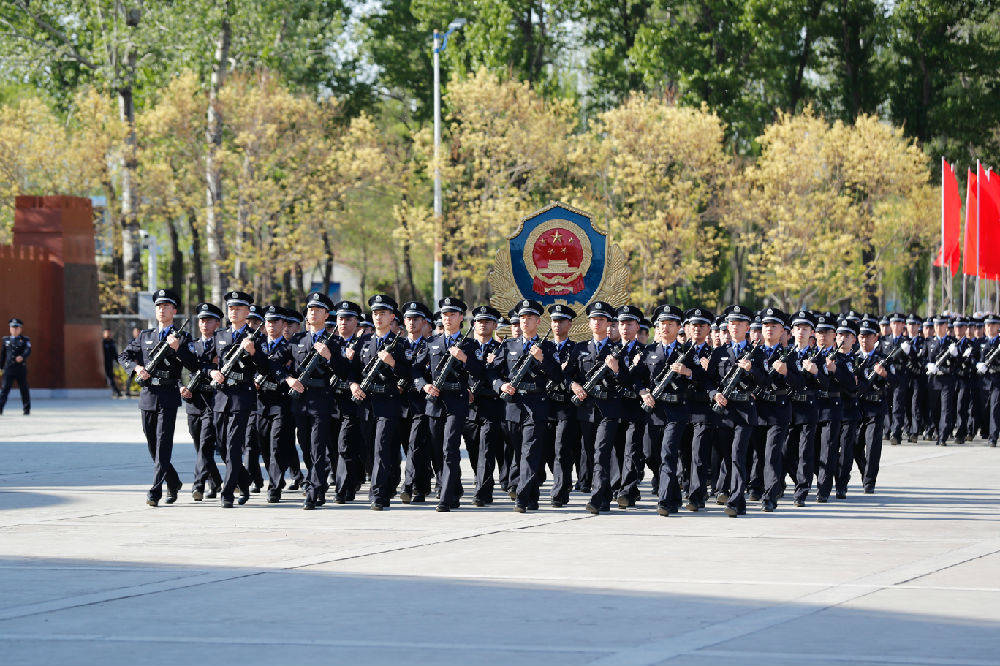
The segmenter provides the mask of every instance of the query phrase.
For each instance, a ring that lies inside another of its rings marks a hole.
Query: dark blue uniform
[[[0,415],[2,413],[13,383],[17,382],[19,388],[24,414],[29,414],[31,404],[29,387],[27,379],[26,361],[31,352],[31,346],[30,339],[22,334],[17,336],[4,336],[0,348],[0,367],[3,371],[2,385],[0,383]],[[16,357],[22,357],[22,361],[17,361]]]
[[[331,417],[333,406],[330,378],[335,368],[334,356],[335,348],[328,344],[331,349],[331,360],[321,357],[313,377],[301,382],[305,388],[302,394],[290,397],[292,414],[296,424],[297,435],[304,458],[308,451],[308,477],[305,484],[305,496],[304,508],[309,509],[324,505],[330,467],[328,449],[331,436]],[[325,331],[315,332],[305,331],[295,335],[288,344],[292,362],[290,376],[299,377],[314,351],[314,344],[325,336]]]
[[[850,357],[838,352],[832,346],[824,350],[825,355],[822,372],[827,376],[829,384],[826,389],[816,389],[818,410],[816,475],[817,485],[817,501],[826,502],[831,492],[840,468],[841,435],[844,422],[846,401],[854,402],[853,395],[856,391],[857,383],[853,364]],[[833,360],[834,370],[828,370],[825,360]],[[849,428],[857,427],[849,424]]]
[[[491,354],[495,356],[500,353],[501,343],[492,338],[481,344],[476,340],[475,356],[483,365],[484,374],[470,382],[472,398],[464,432],[466,447],[475,471],[476,487],[474,498],[476,504],[487,505],[493,503],[494,474],[497,460],[503,455],[503,439],[502,428],[505,410],[504,404],[486,377],[485,370]]]
[[[282,336],[274,340],[267,340],[260,345],[266,357],[266,369],[258,374],[255,382],[258,390],[255,414],[258,440],[266,465],[270,486],[268,494],[268,501],[273,503],[278,501],[284,484],[284,470],[290,466],[287,448],[289,441],[285,433],[292,419],[286,379],[290,370],[292,361],[289,343]]]
[[[526,345],[533,341],[539,344],[543,357],[541,363],[533,358],[528,360],[530,368],[513,399],[505,404],[505,424],[511,455],[508,461],[509,484],[514,493],[517,507],[525,509],[537,509],[539,494],[538,478],[542,461],[546,423],[550,412],[550,401],[545,390],[549,381],[562,381],[562,369],[555,356],[555,345],[547,340],[539,342],[537,334],[531,341],[521,338],[513,338],[505,340],[488,370],[488,376],[495,392],[499,394],[503,384],[507,382],[515,366],[524,354]]]
[[[996,360],[1000,355],[1000,335],[996,337],[984,340],[979,349],[978,364],[977,369],[982,381],[984,410],[983,416],[984,420],[983,429],[990,446],[995,447],[1000,436],[1000,360]],[[994,354],[998,355],[993,359],[989,358]]]
[[[348,339],[338,338],[330,345],[335,361],[332,367],[335,377],[331,381],[332,395],[335,418],[336,464],[334,471],[336,482],[336,494],[335,501],[339,504],[354,500],[364,478],[364,465],[363,460],[366,443],[365,429],[362,420],[363,405],[353,401],[350,389],[350,383],[360,381],[360,365],[356,362],[362,346],[370,337],[358,331]],[[348,350],[353,350],[353,360],[347,358]]]
[[[192,370],[196,367],[196,359],[187,345],[182,342],[177,351],[167,353],[159,367],[152,371],[148,386],[141,388],[139,399],[143,431],[147,441],[148,451],[154,463],[154,480],[146,498],[155,504],[161,498],[163,483],[167,485],[169,499],[174,498],[181,487],[180,479],[171,462],[176,414],[181,402],[179,391],[179,382],[182,366]],[[132,373],[137,365],[147,366],[158,343],[164,342],[172,330],[172,326],[160,330],[148,329],[141,331],[138,337],[134,338],[120,355],[119,360],[126,372]]]
[[[820,367],[815,375],[804,369],[802,362],[816,357],[817,348],[809,347],[804,349],[796,349],[796,354],[792,361],[795,365],[803,381],[802,386],[791,392],[792,419],[783,457],[783,469],[791,478],[795,485],[794,492],[794,500],[798,503],[804,502],[811,487],[815,466],[817,432],[819,420],[819,391],[829,392],[830,380],[824,368]],[[822,362],[820,359],[816,359],[819,366]]]
[[[593,451],[593,480],[590,506],[599,511],[609,511],[612,497],[611,459],[614,454],[614,443],[623,418],[622,383],[629,375],[624,361],[620,360],[618,372],[605,371],[604,378],[589,392],[585,401],[577,407],[583,445]],[[599,341],[580,342],[572,351],[565,372],[567,381],[584,385],[595,369],[605,365],[607,357],[614,353],[621,357],[620,345],[606,339]]]
[[[461,341],[461,333],[456,333],[450,336],[442,334],[433,336],[422,346],[413,363],[413,384],[416,391],[424,392],[424,387],[434,381],[440,369],[451,355],[449,349],[457,344],[467,357],[465,363],[456,361],[450,374],[440,386],[440,397],[426,397],[425,406],[432,450],[441,457],[441,494],[439,506],[453,508],[457,506],[462,492],[460,469],[460,453],[461,439],[469,411],[469,393],[471,380],[482,378],[484,365],[476,353],[480,345],[471,338]]]
[[[404,394],[400,437],[405,453],[405,468],[400,499],[405,503],[424,501],[432,488],[432,478],[435,468],[440,468],[440,462],[436,462],[433,468],[431,461],[432,456],[428,423],[429,419],[426,413],[427,394],[423,391],[415,388],[411,382]],[[408,340],[404,341],[406,357],[412,362],[425,353],[426,340],[422,337],[416,340]]]
[[[862,478],[865,493],[873,493],[880,465],[884,420],[887,409],[887,398],[895,383],[892,367],[887,365],[885,368],[889,374],[885,379],[874,374],[875,367],[887,357],[876,346],[870,353],[858,352],[859,363],[858,372],[859,387],[858,402],[861,415],[858,438],[854,452],[854,458]]]
[[[249,498],[250,475],[243,462],[244,451],[248,444],[250,435],[250,422],[256,407],[257,397],[253,382],[256,373],[267,370],[267,357],[258,343],[252,356],[246,356],[234,366],[224,385],[216,389],[213,405],[218,441],[227,468],[220,497],[224,503],[233,501],[236,488],[241,490],[241,504]],[[233,346],[239,346],[246,337],[253,333],[246,323],[238,332],[230,329],[217,331],[214,337],[217,356],[221,366]],[[233,349],[232,353],[241,353]]]
[[[196,456],[192,491],[197,499],[204,492],[207,481],[211,484],[210,497],[222,487],[222,478],[215,461],[215,455],[217,439],[214,418],[214,391],[211,387],[209,381],[203,381],[201,389],[194,391],[190,400],[185,400],[185,409],[189,431],[193,440]],[[189,343],[189,347],[196,360],[195,370],[204,372],[217,367],[217,362],[214,337],[198,339]]]
[[[576,407],[571,402],[572,393],[565,378],[559,382],[551,381],[546,388],[550,399],[550,412],[547,427],[552,454],[553,480],[550,496],[552,505],[559,507],[568,503],[571,489],[574,464],[578,465],[578,470],[591,469],[592,459],[581,460],[580,433]],[[573,341],[567,339],[553,344],[557,361],[561,367],[565,367],[575,345]]]
[[[925,345],[927,364],[935,364],[928,384],[933,391],[932,398],[936,403],[936,410],[938,418],[936,425],[937,445],[946,445],[956,423],[956,402],[958,383],[958,374],[962,362],[961,351],[958,346],[958,340],[949,335],[942,337],[935,337],[928,340]]]
[[[718,422],[718,436],[724,441],[730,442],[729,473],[729,486],[724,497],[720,496],[727,508],[739,516],[746,513],[746,491],[749,479],[747,461],[751,437],[754,429],[759,423],[757,409],[752,392],[756,384],[764,384],[767,380],[767,373],[764,367],[761,353],[754,353],[751,357],[751,374],[728,399],[728,403]],[[730,373],[739,358],[743,356],[749,342],[744,341],[717,348],[713,353],[711,365],[718,373],[711,380],[716,387],[709,390],[709,397],[712,402],[723,387],[722,382]]]
[[[391,368],[383,364],[378,366],[375,382],[367,392],[366,401],[371,410],[373,443],[372,474],[369,497],[373,505],[388,507],[395,490],[392,484],[395,477],[392,466],[399,467],[399,441],[398,437],[403,401],[401,387],[405,390],[412,380],[412,367],[406,356],[404,347],[399,344],[391,354],[396,366]],[[390,332],[382,337],[374,336],[362,345],[360,353],[355,358],[355,369],[359,370],[367,367],[396,336]]]

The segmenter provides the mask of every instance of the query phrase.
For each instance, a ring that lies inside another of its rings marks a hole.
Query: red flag
[[[960,256],[960,245],[959,238],[961,231],[961,201],[956,177],[951,166],[942,157],[942,254],[943,262],[949,266],[953,276],[957,273]]]
[[[977,176],[968,168],[967,177],[967,185],[966,208],[965,214],[966,220],[964,236],[964,262],[963,271],[965,275],[979,275],[979,254],[978,250],[979,236],[978,220],[979,216],[977,189]]]
[[[996,280],[1000,274],[1000,176],[991,173],[989,178],[981,165],[978,172],[979,241],[979,250],[981,275]]]

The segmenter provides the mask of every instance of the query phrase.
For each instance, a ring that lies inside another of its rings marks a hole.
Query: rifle
[[[733,366],[722,381],[722,388],[718,393],[722,394],[727,400],[735,393],[746,380],[750,373],[739,366],[740,361],[751,359],[752,355],[756,352],[760,344],[758,341],[752,345],[749,345],[742,355],[736,359]],[[716,403],[712,405],[712,410],[721,415],[725,412],[725,407]]]
[[[679,363],[686,364],[693,358],[694,352],[694,344],[690,342],[684,346],[684,350],[677,356],[680,346],[675,349],[666,363],[662,372],[650,394],[654,401],[661,399],[666,393],[677,377],[677,373],[669,368],[674,363]],[[651,406],[643,401],[642,406],[643,410],[650,414],[655,409],[655,405]]]
[[[234,367],[245,358],[246,352],[242,347],[243,337],[238,343],[234,342],[233,347],[234,351],[230,351],[225,361],[221,366],[219,370],[227,380]],[[256,346],[260,344],[262,335],[264,331],[264,326],[262,322],[258,327],[251,332],[249,339]],[[213,380],[211,383],[212,388],[219,389],[224,385]]]
[[[168,353],[173,355],[174,351],[167,343],[165,338],[159,342],[150,354],[150,358],[148,363],[145,367],[146,371],[151,375],[156,371],[168,355]],[[189,335],[185,329],[191,320],[189,316],[174,332],[183,345]],[[136,383],[141,387],[146,388],[150,386],[152,377],[145,379],[136,378]]]
[[[455,369],[458,362],[456,358],[446,351],[446,356],[440,361],[431,385],[440,390],[441,386],[446,382]],[[471,325],[466,333],[455,345],[459,347],[469,338],[473,331],[473,327]],[[435,396],[428,394],[426,399],[433,402],[435,400]]]
[[[297,378],[299,382],[304,383],[312,378],[320,364],[322,357],[313,347],[303,363],[303,368]],[[321,337],[315,342],[327,345],[335,330],[333,328],[324,330]],[[295,400],[303,395],[286,384],[283,390],[286,395],[290,395]]]
[[[941,365],[945,363],[949,354],[952,344],[957,345],[957,340],[949,345],[941,351],[933,363],[936,372],[932,373],[928,370],[926,374],[928,375],[935,374],[941,374]]]
[[[879,360],[865,375],[865,379],[874,389],[879,390],[883,388],[887,384],[886,380],[877,374],[877,369],[885,367],[891,363],[894,363],[897,358],[903,351],[902,345],[897,345],[889,355]]]
[[[193,399],[193,395],[208,388],[210,381],[211,368],[200,368],[190,376],[185,388],[192,393],[192,398],[184,398],[185,401],[190,403]],[[220,364],[224,364],[228,359],[240,346],[234,345],[227,350],[225,354],[220,360]]]
[[[534,360],[530,353],[535,343],[532,339],[524,348],[521,356],[516,363],[508,381],[515,390],[515,394],[531,367],[531,362]],[[504,401],[509,402],[516,396],[501,391],[500,396]],[[538,344],[547,340],[551,333],[550,329]]]
[[[349,386],[350,382],[346,380],[341,380],[336,374],[332,374],[329,381],[329,386],[335,390],[349,390]],[[347,348],[357,353],[357,349],[364,340],[360,331],[355,334],[350,343],[347,344]]]
[[[369,361],[362,373],[362,380],[359,385],[361,390],[366,393],[370,390],[383,366],[388,367],[379,357],[377,352],[374,357]],[[402,337],[398,335],[393,337],[381,351],[385,351],[391,355],[399,345],[401,343]],[[351,398],[356,402],[361,402],[356,398]]]
[[[986,369],[981,374],[986,374],[990,372],[993,365],[1000,357],[1000,344],[998,344],[982,362]]]
[[[779,362],[788,365],[790,360],[795,356],[796,352],[794,345],[790,345],[779,357],[777,362]],[[768,367],[768,375],[771,376],[778,374],[777,372],[772,365]]]
[[[605,362],[602,361],[592,369],[581,388],[589,395],[591,392],[604,377],[610,369]],[[624,344],[620,344],[619,348],[614,350],[610,355],[620,362],[625,355],[626,347]],[[571,403],[577,406],[581,405],[584,401],[574,394],[571,398]]]

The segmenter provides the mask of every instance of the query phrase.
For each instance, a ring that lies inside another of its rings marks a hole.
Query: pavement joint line
[[[895,664],[901,664],[917,666],[996,666],[996,661],[926,657],[898,657],[883,655],[870,655],[806,653],[785,653],[743,650],[719,650],[707,649],[699,651],[697,655],[725,658],[735,658],[741,660],[746,658],[773,659],[786,659],[804,662],[829,662]]]
[[[336,553],[289,560],[266,567],[259,567],[237,572],[201,572],[193,575],[176,577],[168,580],[129,586],[68,597],[61,599],[22,605],[0,610],[0,621],[14,619],[153,594],[258,576],[271,573],[302,569],[323,564],[354,559],[468,539],[506,531],[529,529],[535,525],[590,518],[590,515],[578,516],[551,517],[541,521],[528,519],[519,523],[468,530],[396,543],[391,545],[374,545]]]
[[[866,575],[845,584],[832,586],[786,601],[777,603],[765,609],[748,611],[721,622],[712,623],[699,629],[629,648],[591,662],[592,666],[652,666],[679,656],[697,653],[703,649],[761,631],[829,609],[872,594],[879,591],[977,559],[1000,552],[1000,539],[989,539],[933,556],[910,562]]]
[[[451,650],[535,652],[550,653],[614,653],[618,648],[613,646],[541,645],[447,642],[387,641],[383,639],[361,640],[331,639],[290,639],[286,637],[242,637],[237,640],[242,645],[282,645],[304,647],[325,647],[399,649]],[[218,638],[184,636],[140,635],[120,636],[108,634],[34,634],[0,633],[0,640],[43,641],[47,640],[101,642],[224,645],[232,646],[234,639],[227,637]]]

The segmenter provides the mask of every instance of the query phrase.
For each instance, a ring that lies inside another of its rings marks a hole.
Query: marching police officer
[[[266,369],[266,358],[259,344],[263,332],[253,330],[249,322],[250,308],[254,299],[244,291],[232,290],[225,295],[230,327],[216,332],[214,341],[220,368],[211,370],[215,390],[214,414],[218,440],[227,467],[220,499],[223,508],[232,508],[236,487],[241,491],[238,502],[241,506],[249,500],[250,475],[243,463],[243,457],[250,438],[251,419],[257,402],[253,382],[256,372]]]
[[[405,450],[405,473],[399,499],[404,503],[423,502],[431,491],[432,457],[428,422],[429,418],[426,413],[428,394],[417,388],[412,381],[407,387],[404,394],[404,405],[401,423],[401,441]],[[423,354],[427,343],[425,335],[429,324],[433,325],[433,315],[428,307],[421,302],[411,301],[403,305],[404,323],[407,334],[404,344],[406,359],[412,363]],[[474,462],[471,448],[470,450],[470,462]]]
[[[1000,315],[989,314],[984,318],[985,338],[980,348],[977,366],[977,372],[982,378],[984,393],[984,417],[986,421],[984,428],[990,446],[995,448],[1000,437]]]
[[[284,433],[292,417],[286,381],[291,365],[290,347],[283,335],[285,317],[281,307],[271,304],[264,311],[265,329],[267,337],[261,344],[266,360],[266,370],[259,372],[255,380],[258,392],[256,410],[256,425],[261,451],[264,455],[269,481],[267,503],[279,503],[284,483],[284,473],[289,457],[285,448],[289,442]]]
[[[438,302],[443,322],[443,332],[430,338],[413,364],[414,386],[427,395],[426,404],[431,446],[441,454],[441,494],[438,511],[447,511],[458,506],[462,492],[460,462],[461,437],[468,417],[470,381],[483,375],[483,365],[476,355],[478,344],[467,334],[463,338],[461,330],[467,306],[461,299],[447,296]]]
[[[675,305],[661,305],[654,310],[652,317],[657,333],[657,342],[650,344],[641,359],[642,373],[637,382],[642,385],[638,394],[650,416],[646,428],[646,446],[649,459],[655,462],[653,473],[657,480],[658,495],[657,510],[659,515],[666,517],[679,511],[682,499],[679,459],[682,443],[690,418],[689,408],[686,399],[696,367],[700,377],[704,372],[703,368],[693,360],[693,353],[687,354],[687,358],[681,361],[689,347],[676,339],[685,313]],[[655,389],[672,373],[674,377],[661,395],[655,397],[650,389]]]
[[[481,305],[472,310],[475,343],[474,354],[483,367],[484,371],[479,377],[471,378],[470,389],[472,397],[464,434],[467,449],[472,457],[471,451],[475,449],[475,492],[472,503],[479,508],[493,503],[494,474],[497,461],[503,457],[503,437],[504,403],[493,388],[485,373],[486,368],[500,351],[501,343],[493,337],[501,317],[500,312],[491,306]]]
[[[201,380],[180,388],[180,394],[185,403],[188,428],[194,444],[196,455],[192,496],[193,501],[202,501],[205,496],[205,485],[209,483],[208,499],[214,499],[222,484],[222,478],[215,461],[216,435],[214,420],[214,393],[207,378],[208,372],[217,366],[214,336],[222,321],[222,310],[210,303],[199,303],[196,308],[200,337],[190,342],[189,347],[196,360],[196,372]]]
[[[9,336],[4,336],[0,350],[0,367],[3,371],[2,386],[0,390],[0,414],[2,414],[13,382],[17,381],[20,393],[24,415],[29,415],[31,406],[29,386],[27,380],[26,360],[31,352],[31,346],[30,339],[26,336],[22,335],[23,323],[19,318],[14,317],[9,320]]]
[[[685,507],[690,512],[705,508],[710,486],[714,486],[712,473],[713,443],[718,439],[715,435],[715,416],[710,407],[708,392],[713,386],[710,380],[717,375],[717,369],[711,366],[713,348],[709,342],[710,328],[715,319],[712,312],[702,307],[693,307],[684,313],[686,325],[689,331],[689,341],[693,345],[691,382],[685,398],[689,413],[689,421],[684,440],[690,450],[687,491],[688,501]]]
[[[945,315],[939,315],[934,318],[935,336],[925,343],[926,355],[926,373],[931,379],[930,383],[936,396],[939,419],[936,430],[937,436],[937,445],[946,446],[954,428],[956,420],[956,404],[957,376],[961,363],[961,351],[957,340],[948,333],[950,319]]]
[[[852,319],[845,317],[838,320],[836,340],[838,349],[845,350],[846,361],[845,366],[852,374],[854,380],[840,384],[840,395],[842,403],[842,415],[840,439],[836,460],[836,467],[834,475],[836,499],[846,499],[846,494],[855,457],[854,452],[858,439],[861,417],[858,394],[862,387],[858,381],[855,348],[859,331],[859,324]]]
[[[826,503],[833,488],[835,478],[838,474],[841,444],[841,434],[844,418],[844,401],[855,392],[857,383],[850,357],[840,352],[837,343],[838,321],[830,311],[816,316],[815,332],[818,344],[822,352],[823,372],[829,380],[828,387],[817,389],[817,448],[816,463],[817,503]],[[853,330],[844,322],[844,331],[852,336],[848,346],[853,345]]]
[[[548,421],[548,439],[552,442],[553,472],[553,482],[550,494],[550,502],[553,507],[561,507],[568,503],[572,486],[574,464],[582,471],[589,468],[589,462],[581,462],[580,434],[576,408],[571,401],[571,394],[565,376],[560,382],[550,381],[547,387],[551,402],[551,409]],[[575,344],[569,337],[569,332],[576,315],[575,310],[564,304],[553,304],[547,309],[550,319],[556,359],[561,368],[565,368]]]
[[[333,471],[336,481],[335,503],[342,504],[354,500],[364,480],[365,468],[364,462],[369,434],[362,415],[363,405],[354,401],[350,389],[350,382],[357,380],[352,369],[362,346],[370,338],[360,325],[362,316],[361,306],[353,301],[343,300],[334,305],[336,316],[336,344],[330,343],[335,358],[334,373],[330,379],[334,406],[330,464],[335,466]]]
[[[926,408],[927,378],[924,372],[925,363],[924,358],[924,349],[925,339],[921,326],[922,320],[915,314],[911,314],[907,317],[906,326],[911,347],[909,372],[910,382],[910,400],[908,420],[907,442],[916,444],[918,437],[924,433],[926,419]]]
[[[616,454],[612,461],[612,485],[617,487],[619,508],[633,507],[640,498],[638,485],[642,478],[645,464],[644,449],[644,436],[648,417],[641,407],[639,391],[648,385],[650,378],[642,360],[646,348],[638,341],[639,323],[643,316],[642,310],[634,306],[628,305],[617,308],[616,317],[622,347],[623,379],[620,390],[622,401],[622,422],[616,438]],[[620,464],[616,467],[615,463],[620,460]],[[621,456],[616,455],[621,450]]]
[[[889,358],[878,349],[879,333],[873,318],[863,318],[859,327],[859,337],[860,347],[858,355],[859,404],[861,409],[861,419],[859,429],[859,436],[854,454],[861,476],[865,494],[874,494],[880,464],[884,418],[887,407],[887,395],[893,381],[890,372]]]
[[[361,370],[356,376],[360,379],[351,384],[352,395],[356,401],[367,400],[371,410],[373,443],[372,475],[369,496],[372,510],[380,511],[389,506],[390,499],[395,490],[392,486],[394,479],[393,466],[399,467],[399,429],[403,398],[400,387],[406,388],[412,380],[412,366],[406,358],[402,337],[393,333],[391,327],[398,310],[397,304],[389,295],[377,294],[368,301],[375,329],[373,336],[363,345],[355,363],[355,370]]]
[[[894,365],[894,381],[890,391],[887,395],[888,405],[888,426],[886,433],[892,445],[901,444],[911,403],[912,383],[907,364],[902,361]],[[911,361],[910,365],[915,364],[915,352],[910,341],[906,335],[906,316],[897,311],[887,316],[889,333],[881,339],[880,352],[884,357],[892,354],[897,347],[905,351],[901,352]]]
[[[157,328],[144,330],[132,340],[120,356],[119,360],[126,372],[135,373],[142,387],[139,402],[143,429],[150,455],[154,463],[154,481],[147,494],[147,504],[155,508],[162,496],[162,485],[167,484],[166,504],[174,504],[182,484],[171,462],[176,413],[181,401],[178,385],[182,367],[194,370],[196,359],[186,343],[187,339],[183,331],[174,330],[173,320],[181,300],[171,289],[160,289],[153,293]],[[161,359],[157,365],[153,358]]]
[[[828,391],[830,382],[824,368],[819,365],[820,356],[810,343],[815,331],[816,321],[813,313],[802,309],[792,316],[791,322],[794,339],[794,362],[803,380],[803,385],[791,393],[792,420],[786,445],[783,463],[784,469],[795,482],[794,501],[795,506],[804,506],[811,485],[815,467],[815,441],[819,418],[817,391]]]
[[[331,299],[321,292],[311,292],[307,298],[306,307],[305,330],[295,336],[289,344],[292,366],[291,371],[285,382],[296,395],[291,395],[293,413],[300,447],[304,457],[308,450],[307,466],[309,474],[305,486],[304,510],[313,510],[325,504],[330,465],[329,451],[332,434],[331,418],[333,407],[329,377],[336,372],[338,363],[334,359],[330,338],[325,326],[329,313],[333,306]],[[305,376],[304,371],[311,363],[314,367],[310,376]]]
[[[604,301],[595,301],[587,307],[588,320],[592,335],[590,342],[577,344],[571,353],[565,374],[576,399],[584,448],[593,451],[593,481],[591,497],[586,507],[587,511],[595,515],[609,510],[612,497],[611,459],[614,454],[615,439],[623,416],[622,399],[620,389],[626,376],[625,367],[621,360],[624,355],[622,347],[611,342],[610,323],[616,316],[614,308]]]
[[[751,310],[739,305],[730,305],[723,312],[730,342],[715,349],[710,367],[716,367],[717,375],[711,378],[715,386],[709,392],[709,397],[715,404],[712,409],[719,415],[718,432],[721,440],[730,443],[728,461],[728,484],[717,498],[717,503],[725,505],[725,514],[733,518],[746,513],[746,491],[749,479],[747,462],[751,438],[759,420],[752,392],[756,386],[764,384],[768,379],[761,355],[748,337],[753,318]]]
[[[524,299],[519,303],[514,321],[518,321],[521,335],[505,341],[488,370],[494,390],[506,400],[506,431],[511,450],[508,484],[515,503],[514,511],[523,513],[529,509],[537,509],[539,496],[538,480],[542,461],[546,423],[550,410],[550,402],[545,390],[549,381],[561,381],[562,370],[556,358],[554,345],[549,340],[539,340],[538,328],[543,308],[536,300]]]

